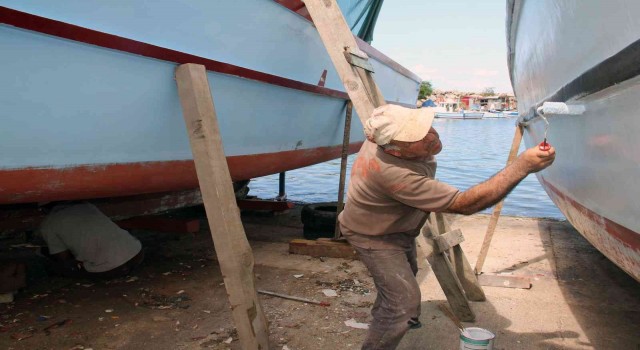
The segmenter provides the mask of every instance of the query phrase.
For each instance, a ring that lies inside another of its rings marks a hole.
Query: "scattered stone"
[[[137,276],[133,276],[135,277],[132,277],[125,281],[128,283],[136,281],[139,279]]]
[[[337,297],[338,295],[336,291],[332,289],[323,289],[322,292],[323,292],[325,296],[330,297]]]
[[[295,278],[298,279],[304,276],[304,274],[297,274],[292,276]]]
[[[111,309],[106,309],[105,312],[107,313],[111,313],[115,310]]]
[[[232,339],[234,338],[230,337],[224,341],[224,343],[229,344],[234,340]]]
[[[51,316],[41,315],[37,317],[37,321],[40,322],[42,322],[47,320],[51,318]]]

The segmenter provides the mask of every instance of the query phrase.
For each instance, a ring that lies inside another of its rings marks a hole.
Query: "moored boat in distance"
[[[436,118],[449,119],[481,119],[485,116],[483,112],[468,112],[462,111],[464,112],[436,112],[434,117]]]
[[[557,151],[556,163],[536,176],[550,197],[566,217],[585,238],[606,256],[636,280],[640,281],[640,189],[636,181],[640,176],[640,137],[640,119],[638,113],[640,94],[640,23],[640,2],[633,0],[619,0],[611,7],[598,0],[570,0],[566,1],[538,0],[507,0],[508,61],[513,88],[518,100],[519,121],[525,125],[524,143],[529,147],[539,144],[545,136]],[[565,103],[544,115],[549,124],[547,133],[545,121],[536,110],[546,102]]]
[[[0,71],[2,91],[0,95],[0,204],[7,204],[109,197],[195,189],[198,183],[174,78],[175,67],[184,63],[202,64],[206,67],[228,163],[233,181],[244,180],[306,166],[339,157],[341,150],[347,95],[322,42],[301,1],[248,0],[228,2],[198,0],[157,3],[138,1],[115,4],[96,0],[24,1],[0,0]],[[369,55],[378,84],[387,101],[414,108],[421,79],[359,38],[359,48]],[[338,0],[352,31],[368,39],[382,1],[354,1]],[[350,152],[356,152],[364,138],[359,118],[353,116]]]
[[[483,118],[485,119],[489,119],[506,118],[506,117],[505,113],[497,111],[493,112],[489,111],[490,112],[484,112],[484,114]]]

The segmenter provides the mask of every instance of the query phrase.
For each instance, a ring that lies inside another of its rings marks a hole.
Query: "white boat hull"
[[[557,150],[556,161],[552,166],[537,175],[545,190],[567,218],[585,238],[616,264],[637,280],[640,280],[640,189],[636,182],[640,175],[640,157],[637,152],[640,148],[640,120],[637,116],[640,105],[640,79],[637,72],[640,59],[640,23],[636,20],[640,12],[640,1],[618,1],[615,6],[597,0],[563,1],[546,1],[508,1],[509,60],[513,87],[519,102],[520,121],[526,124],[524,140],[530,148],[544,140],[545,122],[535,114],[535,109],[544,102],[561,102],[584,105],[585,113],[577,115],[547,115],[549,125],[547,139]]]

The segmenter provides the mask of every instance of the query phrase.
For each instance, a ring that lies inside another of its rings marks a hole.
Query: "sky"
[[[385,0],[376,25],[372,45],[425,80],[431,81],[435,89],[469,91],[479,92],[488,87],[493,87],[496,92],[512,92],[508,72],[506,56],[505,22],[506,0]]]

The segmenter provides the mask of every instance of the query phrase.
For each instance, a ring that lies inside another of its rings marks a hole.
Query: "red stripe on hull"
[[[613,221],[587,208],[565,193],[544,179],[541,182],[546,189],[553,201],[563,212],[567,218],[578,231],[593,245],[612,261],[626,272],[640,282],[640,234]]]
[[[586,216],[595,223],[612,236],[623,242],[636,251],[640,251],[640,234],[614,222],[609,219],[598,214],[585,207],[572,198],[562,192],[557,188],[544,179],[543,181],[543,185],[552,191],[556,195]]]
[[[193,160],[147,162],[116,164],[89,165],[64,168],[31,168],[0,170],[0,204],[22,203],[111,197],[150,193],[174,191],[197,188],[198,182]],[[303,167],[339,157],[341,153],[341,146],[334,146],[274,153],[226,157],[233,181],[255,178]],[[362,142],[350,144],[349,153],[358,152]]]

